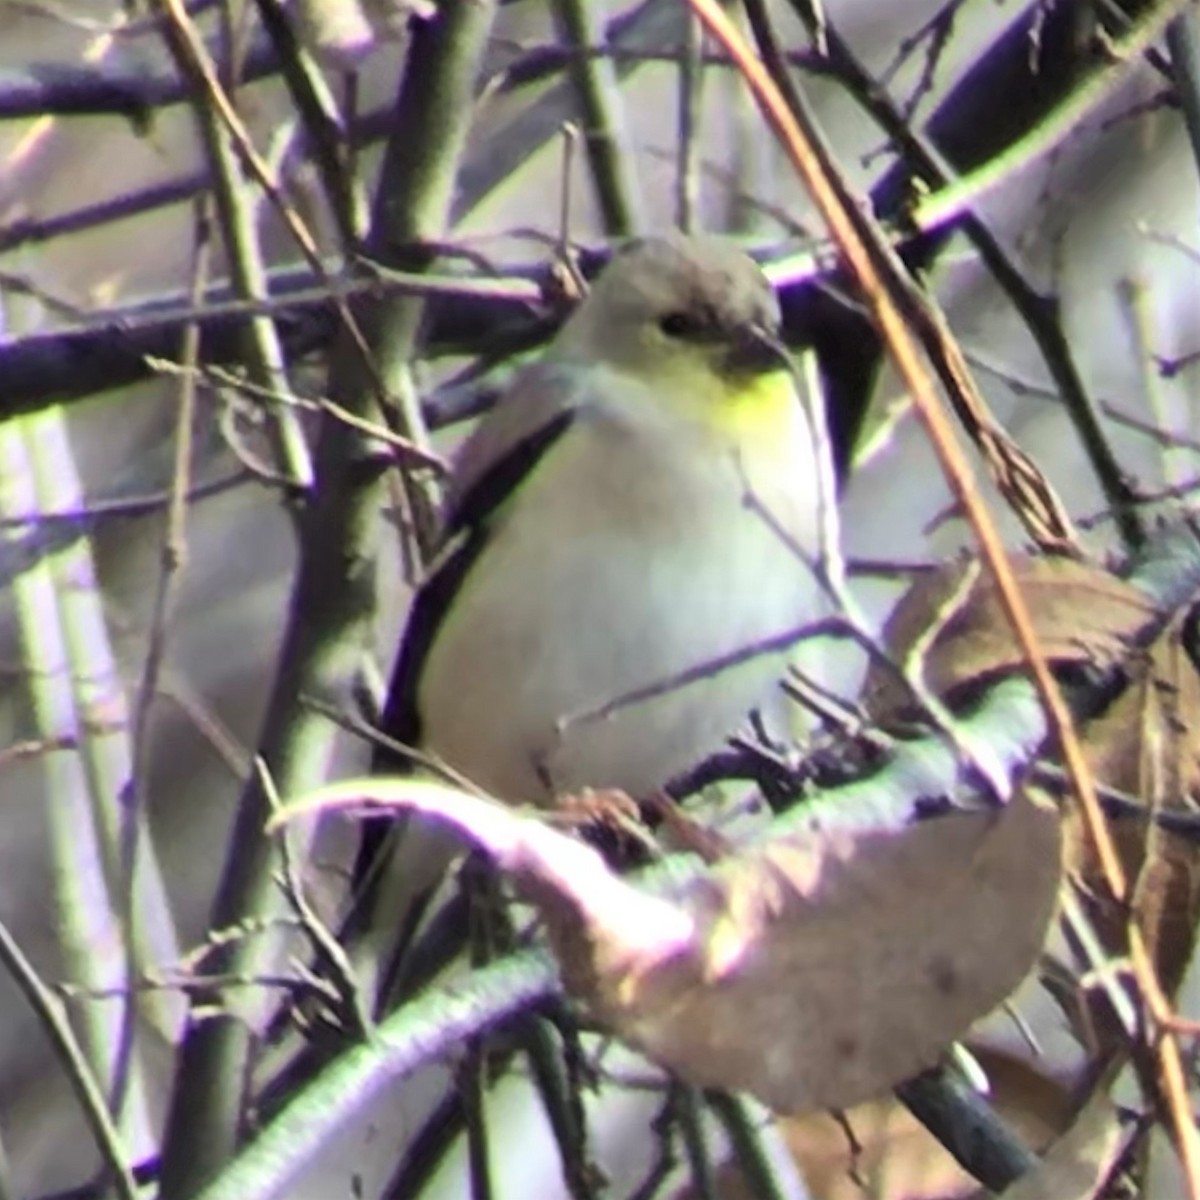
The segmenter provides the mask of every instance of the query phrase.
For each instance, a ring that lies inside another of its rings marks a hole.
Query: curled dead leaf
[[[536,819],[432,782],[370,780],[323,789],[305,808],[360,804],[363,796],[420,811],[470,839],[515,877],[542,913],[568,989],[612,1032],[691,1083],[750,1092],[780,1112],[846,1106],[874,1095],[934,1062],[945,1046],[1010,993],[1036,961],[1054,907],[1060,872],[1060,822],[1054,809],[1027,791],[1002,808],[980,811],[945,810],[915,817],[912,803],[893,809],[823,803],[774,823],[768,833],[711,867],[694,863],[652,886],[615,876],[596,852]]]
[[[782,839],[772,838],[700,875],[678,901],[695,921],[696,937],[632,966],[617,944],[595,937],[589,925],[555,917],[550,926],[568,986],[584,998],[600,1020],[625,1039],[694,1084],[748,1090],[779,1112],[842,1107],[879,1093],[933,1062],[950,1042],[1012,991],[1035,962],[1055,906],[1060,866],[1060,823],[1053,807],[1025,792],[1003,809],[990,812],[946,812],[901,829],[885,827],[830,832],[814,823]]]

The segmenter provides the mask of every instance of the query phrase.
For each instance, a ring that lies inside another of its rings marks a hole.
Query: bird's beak
[[[730,374],[763,374],[781,370],[792,370],[792,364],[786,348],[776,334],[759,326],[745,325],[737,330],[724,358],[724,365]]]

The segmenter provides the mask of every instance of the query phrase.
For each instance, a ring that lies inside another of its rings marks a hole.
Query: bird
[[[671,233],[636,240],[620,248],[536,362],[524,368],[463,444],[450,470],[435,564],[416,594],[394,668],[379,728],[393,741],[432,754],[485,793],[508,805],[550,806],[561,796],[595,788],[646,798],[717,749],[776,691],[801,632],[827,616],[830,602],[820,574],[829,529],[836,529],[831,465],[781,339],[779,302],[762,270],[731,238]],[[380,827],[362,841],[356,875],[363,879],[378,856]],[[410,766],[380,749],[375,770]]]

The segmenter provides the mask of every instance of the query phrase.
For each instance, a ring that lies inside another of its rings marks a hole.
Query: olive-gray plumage
[[[730,242],[717,238],[675,236],[637,242],[617,256],[535,366],[523,371],[460,451],[448,493],[447,537],[460,539],[461,562],[450,552],[445,570],[456,573],[400,672],[419,741],[482,787],[508,802],[548,802],[555,793],[604,786],[646,796],[721,744],[768,694],[784,669],[786,654],[778,650],[716,671],[715,666],[815,620],[826,606],[810,568],[818,546],[819,471],[813,433],[778,341],[778,302],[758,266]]]

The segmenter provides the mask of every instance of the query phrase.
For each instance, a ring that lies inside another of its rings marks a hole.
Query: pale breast
[[[616,787],[645,796],[719,746],[767,696],[784,668],[786,651],[755,655],[753,649],[815,620],[825,606],[807,563],[756,510],[765,506],[809,555],[815,553],[815,477],[805,443],[748,479],[732,446],[716,444],[704,431],[663,430],[641,420],[633,426],[609,414],[589,414],[534,483],[524,488],[471,572],[430,651],[418,696],[425,743],[479,784],[513,802],[543,801],[553,793],[589,787]]]

